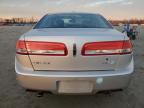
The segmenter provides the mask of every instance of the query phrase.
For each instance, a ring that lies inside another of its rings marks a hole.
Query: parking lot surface
[[[132,43],[134,43],[134,50],[135,68],[135,72],[133,75],[132,80],[128,88],[123,91],[119,92],[114,92],[110,95],[102,93],[101,93],[94,95],[73,96],[61,95],[51,95],[46,93],[43,97],[36,97],[36,93],[26,92],[25,89],[18,85],[16,79],[14,67],[15,49],[16,40],[18,39],[20,35],[28,31],[31,27],[14,27],[6,26],[4,27],[0,27],[0,108],[144,108],[144,32],[141,32],[139,39],[138,39]],[[144,28],[141,28],[141,31],[144,31]]]

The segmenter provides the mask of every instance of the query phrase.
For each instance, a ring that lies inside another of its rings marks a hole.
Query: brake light
[[[19,40],[16,45],[16,53],[19,54],[28,54],[26,47],[25,41]]]
[[[98,42],[87,43],[83,46],[82,51],[82,55],[85,56],[89,56],[104,55],[117,55],[128,54],[132,53],[132,45],[130,40],[125,40],[127,41],[114,41]]]
[[[67,49],[66,47],[63,43],[51,42],[47,42],[31,41],[20,41],[22,40],[18,41],[17,46],[17,53],[19,54],[23,54],[36,55],[40,55],[55,56],[66,56],[68,52],[67,53]]]

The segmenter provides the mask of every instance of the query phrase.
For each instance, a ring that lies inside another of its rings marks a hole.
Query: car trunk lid
[[[72,29],[68,28],[62,29],[63,28],[52,29],[48,28],[50,29],[34,29],[26,34],[25,35],[25,41],[41,42],[56,43],[60,43],[66,46],[67,54],[63,56],[53,55],[29,54],[30,59],[34,68],[34,70],[40,70],[59,71],[83,71],[104,70],[102,71],[109,70],[113,70],[118,68],[121,67],[117,65],[120,57],[124,55],[122,55],[116,54],[118,55],[109,55],[89,56],[83,56],[82,53],[82,49],[85,43],[96,42],[115,41],[123,41],[125,36],[113,29],[94,29],[96,28],[90,29],[78,29],[74,28]],[[127,58],[128,59],[127,62],[121,64],[121,66],[127,63],[129,59]]]

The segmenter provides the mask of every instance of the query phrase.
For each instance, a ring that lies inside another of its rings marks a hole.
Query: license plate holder
[[[58,85],[58,93],[92,93],[93,89],[93,83],[90,81],[60,81]]]

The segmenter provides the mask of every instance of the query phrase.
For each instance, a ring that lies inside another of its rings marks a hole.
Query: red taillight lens
[[[28,54],[26,46],[25,41],[21,40],[19,40],[16,45],[16,53],[19,54]]]
[[[104,55],[113,55],[126,54],[130,54],[132,51],[132,45],[130,41],[128,40],[126,41],[115,41],[101,42],[97,42],[87,43],[83,46],[82,53],[83,56],[89,56]]]
[[[51,42],[46,42],[30,41],[18,41],[17,46],[17,52],[18,54],[22,54],[37,55],[41,55],[56,56],[66,56],[68,52],[67,53],[67,49],[66,47],[63,43]],[[24,51],[26,48],[27,53],[23,53],[23,49]]]

